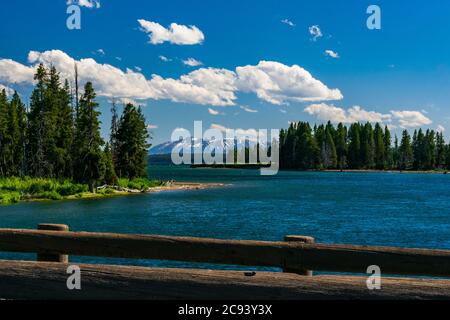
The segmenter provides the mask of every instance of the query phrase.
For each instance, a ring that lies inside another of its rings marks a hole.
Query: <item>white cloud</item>
[[[277,62],[269,61],[262,61],[256,66],[237,67],[236,71],[238,79],[237,83],[240,90],[246,92],[253,92],[261,99],[273,104],[279,105],[288,103],[290,101],[296,102],[338,100],[344,99],[339,89],[330,89],[320,81],[316,79],[306,70],[297,65],[289,66]]]
[[[338,53],[333,51],[334,50],[325,50],[325,54],[330,57],[333,58],[337,59],[341,57],[339,55]]]
[[[67,0],[67,5],[75,4],[83,7],[92,8],[97,8],[97,9],[101,7],[101,5],[100,1],[92,0]]]
[[[390,111],[390,113],[385,114],[374,111],[368,111],[358,106],[354,106],[346,110],[342,108],[327,104],[322,103],[320,104],[314,104],[305,108],[304,111],[311,115],[316,117],[320,120],[325,121],[329,121],[336,123],[372,122],[387,123],[393,128],[398,126],[402,128],[410,128],[431,125],[432,121],[419,111]]]
[[[323,103],[320,104],[314,104],[309,106],[304,109],[304,111],[311,115],[316,116],[319,120],[326,121],[330,121],[334,123],[338,123],[371,122],[380,122],[387,121],[391,119],[391,114],[383,114],[373,111],[367,111],[358,106],[355,106],[347,110],[333,105],[330,105]]]
[[[184,64],[191,67],[195,67],[203,65],[203,63],[202,62],[197,60],[193,58],[189,58],[187,59],[182,61],[183,63]]]
[[[436,131],[440,133],[444,133],[446,129],[444,126],[440,125],[438,125],[436,129]]]
[[[241,109],[249,113],[258,113],[258,110],[252,109],[250,107],[246,106],[240,106]]]
[[[209,114],[215,116],[220,114],[221,113],[213,109],[209,108],[208,109]]]
[[[167,42],[174,44],[181,45],[193,45],[200,44],[204,41],[205,37],[203,33],[200,29],[195,26],[190,26],[180,25],[173,22],[167,29],[158,23],[141,19],[137,20],[142,27],[142,31],[148,34],[150,39],[150,43],[155,45],[160,44]]]
[[[311,40],[313,41],[317,41],[317,39],[323,36],[322,32],[319,26],[318,25],[314,25],[310,27],[309,28],[309,32],[312,37]]]
[[[342,99],[342,93],[337,89],[330,89],[304,69],[297,65],[289,66],[276,62],[262,61],[256,66],[237,67],[235,71],[213,68],[201,68],[184,75],[177,79],[163,77],[155,74],[149,79],[139,72],[129,69],[123,70],[108,64],[101,64],[90,58],[75,60],[61,50],[53,50],[44,52],[31,51],[28,58],[30,67],[8,59],[0,59],[0,83],[9,84],[21,83],[32,84],[36,66],[40,63],[54,66],[61,72],[62,77],[70,80],[74,78],[74,65],[77,64],[80,78],[80,86],[89,81],[93,82],[99,96],[144,100],[150,99],[159,100],[167,99],[176,102],[215,106],[229,106],[236,105],[237,92],[247,92],[254,93],[261,99],[270,103],[279,105],[291,102],[337,100]]]
[[[14,94],[14,90],[12,88],[5,86],[1,84],[0,85],[0,92],[4,90],[5,90],[5,91],[8,97],[9,96],[10,96]]]
[[[137,100],[130,98],[128,98],[124,97],[126,98],[119,98],[120,103],[122,103],[124,105],[131,104],[135,106],[146,106],[145,102],[141,101],[137,101]]]
[[[147,128],[148,130],[157,129],[159,128],[157,125],[149,124],[148,123]]]
[[[218,130],[222,132],[226,132],[228,129],[225,127],[221,125],[217,124],[215,124],[213,123],[210,128],[213,129]]]
[[[398,120],[400,127],[405,128],[410,128],[423,126],[432,124],[432,120],[425,116],[422,112],[416,111],[391,111],[392,114],[394,118]]]
[[[164,62],[168,62],[172,61],[171,59],[165,56],[161,55],[160,54],[159,59]]]
[[[102,49],[98,49],[98,51],[97,49],[95,53],[98,54],[102,55],[103,56],[106,54],[104,50]]]
[[[119,61],[120,61],[124,60],[120,57],[116,57],[115,59]]]
[[[143,70],[141,67],[137,66],[135,66],[135,70],[139,71],[137,72],[142,72]]]
[[[32,83],[33,81],[35,71],[33,67],[29,67],[21,64],[15,61],[8,59],[0,59],[0,82],[12,84],[28,83]]]
[[[286,110],[282,109],[280,109],[281,114],[282,113],[285,114],[288,112]]]
[[[288,19],[285,19],[281,20],[281,22],[292,27],[295,27],[295,24],[291,21]]]

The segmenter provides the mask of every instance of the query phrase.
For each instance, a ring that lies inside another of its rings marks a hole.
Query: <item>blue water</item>
[[[149,173],[153,177],[168,180],[225,183],[225,187],[204,190],[178,191],[94,200],[30,203],[26,203],[0,208],[0,228],[36,228],[38,223],[57,223],[70,225],[71,230],[82,231],[191,236],[231,239],[282,240],[285,235],[305,235],[315,237],[317,242],[450,249],[450,175],[432,174],[283,172],[273,177],[260,177],[257,171],[214,169],[191,169],[187,167],[152,166]],[[171,262],[72,257],[73,262],[123,264],[171,267],[198,267],[203,265]],[[0,259],[35,259],[34,255],[0,253]]]

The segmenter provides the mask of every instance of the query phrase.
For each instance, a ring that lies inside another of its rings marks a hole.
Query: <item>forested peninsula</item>
[[[450,146],[445,143],[443,133],[428,129],[425,131],[421,129],[413,131],[412,137],[408,130],[403,130],[400,140],[397,136],[392,137],[388,126],[383,127],[378,122],[374,126],[370,123],[353,123],[348,127],[341,123],[335,126],[331,123],[312,127],[306,122],[291,123],[288,129],[280,130],[280,168],[286,170],[389,170],[412,171],[443,171],[450,170]]]
[[[148,141],[149,136],[144,116],[140,107],[129,104],[125,106],[122,114],[118,116],[116,104],[113,103],[110,141],[105,141],[101,138],[98,105],[94,88],[92,82],[87,82],[80,97],[78,90],[78,80],[76,75],[74,90],[70,85],[68,80],[62,81],[60,74],[54,67],[47,68],[41,64],[37,69],[35,76],[35,86],[31,95],[29,108],[25,105],[16,91],[10,99],[4,89],[0,94],[0,204],[8,204],[26,200],[49,199],[53,200],[102,196],[139,190],[143,191],[164,185],[162,181],[152,181],[147,179],[147,158],[149,146]]]

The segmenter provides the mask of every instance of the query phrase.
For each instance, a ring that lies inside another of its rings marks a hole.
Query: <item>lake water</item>
[[[305,235],[315,237],[317,242],[450,249],[450,175],[431,174],[282,172],[274,177],[260,177],[258,171],[215,169],[191,169],[187,167],[152,166],[149,173],[152,177],[168,180],[225,183],[225,187],[204,190],[178,191],[94,200],[30,203],[26,203],[0,208],[0,228],[36,228],[38,223],[68,224],[73,231],[107,232],[191,236],[231,239],[282,240],[285,235]],[[185,263],[71,257],[73,262],[125,264],[172,267],[212,267]],[[35,259],[34,255],[0,253],[0,259]]]

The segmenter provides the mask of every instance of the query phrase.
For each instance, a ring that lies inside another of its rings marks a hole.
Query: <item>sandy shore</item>
[[[168,182],[167,185],[159,187],[152,188],[147,191],[147,193],[151,193],[169,191],[191,190],[202,190],[212,188],[221,187],[225,186],[225,184],[215,183],[198,183],[178,182]]]

